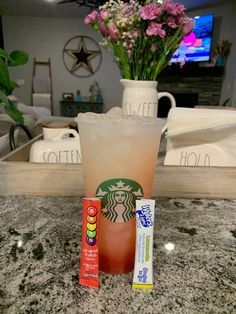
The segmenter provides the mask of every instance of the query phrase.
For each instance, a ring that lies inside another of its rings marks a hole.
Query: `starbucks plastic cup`
[[[80,113],[77,119],[81,144],[82,164],[86,197],[96,197],[101,198],[102,206],[100,225],[99,248],[100,270],[113,274],[124,273],[132,271],[134,266],[135,244],[135,203],[136,199],[147,198],[151,198],[151,193],[161,134],[161,130],[164,124],[164,120],[150,117],[130,116],[123,116],[121,108],[114,108],[106,114],[84,113]]]

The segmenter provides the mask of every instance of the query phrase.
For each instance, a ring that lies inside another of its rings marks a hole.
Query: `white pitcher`
[[[170,93],[166,92],[157,92],[157,81],[143,81],[135,80],[121,79],[120,81],[124,87],[122,101],[123,115],[133,115],[135,114],[140,116],[144,116],[157,117],[158,107],[158,100],[162,97],[169,97],[171,104],[171,108],[176,107],[176,103],[174,97]]]

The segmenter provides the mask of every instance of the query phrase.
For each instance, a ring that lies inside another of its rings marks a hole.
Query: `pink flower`
[[[178,25],[175,18],[173,16],[169,16],[167,19],[167,25],[172,28],[177,28],[178,26]]]
[[[91,13],[86,16],[85,21],[84,19],[85,24],[90,24],[95,21],[96,21],[99,15],[97,11],[92,11]]]
[[[176,14],[177,16],[177,12],[175,4],[169,0],[167,0],[163,2],[162,6],[163,10],[168,12],[170,14],[175,16]]]
[[[166,35],[166,31],[162,29],[162,24],[160,24],[155,22],[151,22],[149,25],[147,31],[146,29],[146,34],[149,36],[158,36],[162,38],[164,38]]]
[[[185,35],[189,35],[191,32],[194,26],[194,20],[192,19],[188,19],[184,24],[182,31],[182,34]]]
[[[100,21],[99,24],[99,29],[102,35],[105,37],[109,35],[109,31],[105,26],[104,22],[102,21]]]
[[[139,35],[139,31],[138,30],[134,30],[133,35],[134,38],[137,38]]]
[[[102,20],[106,20],[109,16],[109,13],[106,11],[101,11],[100,14],[100,16]]]
[[[163,2],[162,7],[163,10],[168,12],[170,15],[174,16],[181,15],[185,14],[185,10],[186,10],[184,6],[182,4],[174,3],[170,0],[167,0]]]
[[[122,16],[125,17],[129,17],[133,16],[136,11],[136,2],[135,0],[131,0],[127,3],[124,3],[123,7],[122,5]]]
[[[119,39],[118,38],[118,31],[114,23],[110,21],[108,25],[108,29],[110,38],[113,40]]]
[[[179,4],[177,2],[176,7],[176,11],[178,15],[184,15],[186,10],[187,9],[183,6],[185,5]]]
[[[140,9],[140,15],[143,20],[153,20],[157,18],[160,14],[161,11],[158,6],[154,3],[151,3],[145,6]]]

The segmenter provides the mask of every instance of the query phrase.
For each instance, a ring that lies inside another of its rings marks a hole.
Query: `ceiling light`
[[[62,0],[57,3],[59,4],[66,4],[75,3],[79,5],[79,6],[83,6],[91,8],[97,8],[105,3],[108,0]]]

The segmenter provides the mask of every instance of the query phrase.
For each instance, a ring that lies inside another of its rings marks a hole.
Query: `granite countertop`
[[[168,199],[156,199],[156,220],[154,236],[154,278],[155,288],[151,290],[135,290],[131,288],[133,273],[115,276],[100,272],[100,288],[96,289],[80,286],[77,281],[80,262],[81,220],[81,203],[79,197],[34,197],[10,196],[0,198],[0,313],[18,314],[33,313],[66,313],[70,314],[83,313],[160,313],[164,314],[173,313],[222,313],[236,313],[236,200]],[[175,247],[172,251],[167,249]]]

